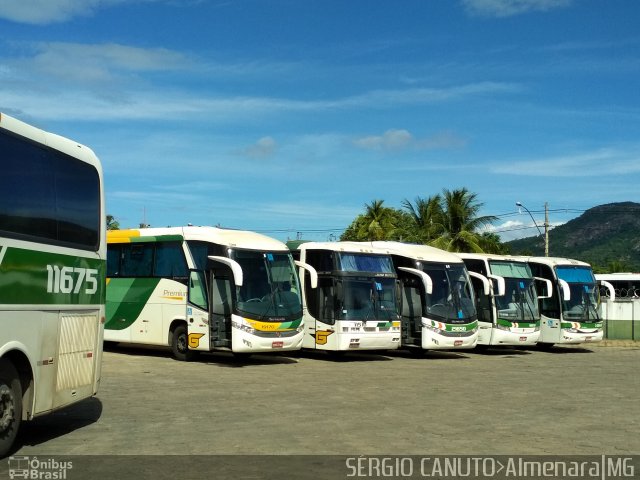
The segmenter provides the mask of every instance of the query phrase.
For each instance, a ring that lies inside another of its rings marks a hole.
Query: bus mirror
[[[473,277],[481,281],[483,285],[483,292],[486,297],[490,294],[490,283],[488,279],[483,275],[472,271],[468,271],[469,276]]]
[[[553,295],[553,291],[552,284],[550,280],[539,277],[534,277],[534,279],[536,283],[536,290],[538,293],[538,285],[542,283],[543,284],[545,285],[545,293],[543,294],[538,294],[538,299],[544,299],[551,298]]]
[[[405,267],[398,267],[398,270],[401,270],[417,276],[420,278],[424,286],[426,294],[432,294],[433,290],[433,283],[431,277],[423,271],[417,269]]]
[[[608,282],[603,280],[599,280],[598,283],[602,286],[606,288],[608,292],[608,298],[612,301],[614,301],[616,297],[615,292],[615,290],[612,284]]]
[[[294,260],[295,265],[305,270],[309,273],[310,279],[311,288],[313,289],[317,288],[318,278],[317,272],[314,267],[308,264],[298,260]]]
[[[494,288],[494,296],[504,296],[506,291],[505,282],[504,277],[503,277],[496,275],[489,274],[488,277],[496,282],[497,288]]]
[[[563,295],[563,300],[566,301],[570,301],[571,297],[571,293],[569,285],[565,280],[559,279],[558,281],[562,291]]]
[[[239,263],[231,259],[226,257],[216,256],[209,256],[208,259],[212,261],[224,264],[231,268],[235,286],[239,287],[243,285],[243,273],[242,268]]]

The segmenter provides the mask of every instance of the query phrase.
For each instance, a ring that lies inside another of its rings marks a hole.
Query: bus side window
[[[147,244],[141,243],[139,244],[133,244],[123,245],[123,251],[121,275],[127,277],[152,277],[153,255],[154,244]]]
[[[157,243],[154,264],[154,277],[170,278],[176,280],[181,279],[184,281],[188,276],[188,268],[181,244],[177,242],[173,243]]]
[[[120,262],[122,254],[122,246],[117,244],[113,245],[109,245],[107,253],[107,277],[118,277],[120,274]]]

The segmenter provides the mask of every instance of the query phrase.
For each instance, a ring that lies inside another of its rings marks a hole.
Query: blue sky
[[[324,240],[338,236],[372,199],[384,199],[387,206],[400,207],[402,200],[431,196],[445,189],[468,188],[484,203],[481,214],[500,216],[494,227],[505,239],[536,234],[529,216],[514,205],[520,200],[542,225],[544,202],[549,202],[551,224],[563,223],[595,205],[620,201],[640,201],[640,2],[632,0],[3,0],[0,4],[0,111],[90,146],[101,159],[105,172],[107,210],[125,227],[134,227],[144,220],[154,226],[213,225],[256,230],[284,240],[300,235],[305,239]]]

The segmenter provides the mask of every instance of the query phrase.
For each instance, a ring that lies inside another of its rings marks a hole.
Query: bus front
[[[490,260],[489,264],[492,275],[504,281],[504,295],[494,295],[496,315],[488,345],[535,345],[540,335],[540,317],[535,282],[528,265],[524,262]]]
[[[422,309],[421,328],[421,344],[424,349],[474,348],[477,342],[478,332],[478,326],[473,289],[464,264],[449,264],[425,262],[418,262],[418,269],[428,275],[431,284],[429,289],[425,293]]]
[[[231,344],[233,352],[264,352],[276,350],[297,350],[301,348],[303,332],[302,321],[302,306],[299,283],[293,259],[289,252],[259,251],[231,249],[228,257],[239,264],[242,269],[243,277],[242,285],[236,285],[236,300],[231,322],[232,332]]]
[[[396,299],[396,291],[397,279],[390,256],[385,253],[377,253],[370,249],[362,251],[360,246],[348,247],[338,241],[320,246],[316,249],[302,245],[301,250],[302,259],[317,271],[317,289],[309,290],[305,281],[306,292],[305,327],[308,331],[304,341],[305,348],[333,351],[366,350],[381,350],[398,349],[400,342],[400,322]]]
[[[289,251],[255,249],[232,247],[212,243],[189,241],[189,247],[197,270],[192,270],[189,284],[188,315],[190,320],[188,340],[190,348],[211,350],[221,349],[239,353],[252,353],[297,350],[301,348],[303,332],[300,287],[295,264]]]
[[[554,343],[572,343],[597,342],[603,339],[602,321],[599,315],[599,295],[597,283],[590,266],[562,265],[556,265],[555,270],[558,280],[560,295],[560,303],[561,315],[559,332],[561,337]]]

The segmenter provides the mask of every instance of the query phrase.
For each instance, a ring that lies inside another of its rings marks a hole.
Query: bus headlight
[[[254,328],[244,324],[234,321],[231,322],[233,328],[236,328],[248,334],[252,335],[256,332]]]
[[[497,329],[500,330],[506,331],[510,331],[511,327],[512,326],[507,326],[497,323],[496,326]]]

